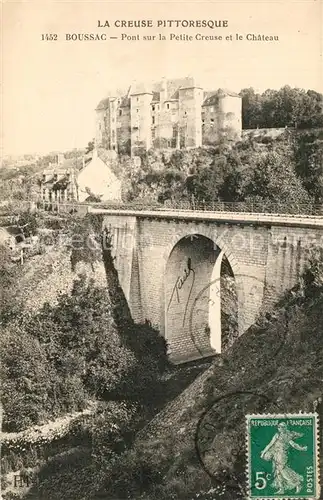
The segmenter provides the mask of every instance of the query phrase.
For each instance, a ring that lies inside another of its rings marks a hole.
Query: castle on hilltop
[[[142,84],[131,85],[126,94],[118,95],[112,95],[100,101],[96,109],[96,146],[115,151],[119,153],[134,152],[135,147],[152,148],[194,148],[204,145],[215,145],[223,136],[229,140],[238,140],[241,136],[241,115],[242,109],[241,98],[238,94],[222,89],[214,91],[206,91],[195,83],[195,79],[190,77],[170,80],[165,79],[150,86]]]

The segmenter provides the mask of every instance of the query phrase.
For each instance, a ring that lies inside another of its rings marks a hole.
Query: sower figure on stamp
[[[306,451],[308,446],[301,446],[293,441],[294,438],[302,437],[303,434],[293,431],[288,430],[286,423],[282,422],[278,424],[278,431],[274,436],[270,442],[261,453],[261,458],[268,461],[271,460],[273,465],[273,470],[274,480],[272,486],[278,489],[277,494],[284,494],[285,491],[295,489],[297,494],[300,492],[304,480],[303,476],[291,469],[288,465],[288,450],[290,446],[299,451]]]

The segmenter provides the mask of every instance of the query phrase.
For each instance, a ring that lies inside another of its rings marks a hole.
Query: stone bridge
[[[103,215],[103,229],[109,230],[112,235],[113,254],[120,281],[135,321],[140,322],[150,321],[168,341],[170,358],[175,362],[187,361],[221,352],[221,271],[225,266],[233,277],[237,308],[238,333],[242,334],[254,323],[259,313],[271,307],[285,291],[293,287],[302,271],[312,248],[323,247],[323,217],[278,215],[247,213],[232,213],[162,210],[120,210],[89,208],[89,213]]]

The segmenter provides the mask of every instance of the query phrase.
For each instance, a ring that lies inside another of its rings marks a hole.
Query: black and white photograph
[[[0,388],[1,481],[0,500],[260,500],[323,499],[321,472],[323,433],[323,7],[322,0],[139,1],[79,0],[2,0],[1,7],[1,83],[0,244]]]

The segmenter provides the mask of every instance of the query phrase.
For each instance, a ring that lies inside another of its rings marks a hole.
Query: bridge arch
[[[168,246],[165,252],[164,286],[165,336],[169,346],[169,353],[172,360],[179,362],[185,352],[185,360],[194,359],[211,355],[221,352],[221,293],[220,280],[222,263],[224,259],[234,275],[239,270],[230,253],[227,257],[225,245],[221,248],[213,231],[207,231],[207,227],[203,232],[187,232],[183,235],[178,235],[173,239],[172,247]]]

